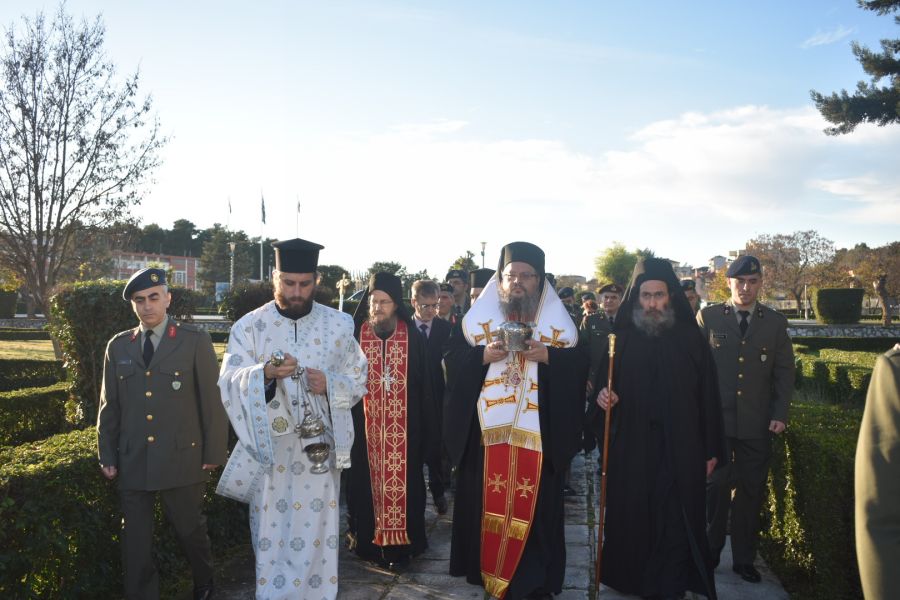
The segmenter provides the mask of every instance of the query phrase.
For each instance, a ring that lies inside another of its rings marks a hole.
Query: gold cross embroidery
[[[533,493],[534,485],[530,483],[530,478],[523,478],[521,483],[516,483],[516,492],[521,492],[520,497],[524,498],[528,498],[528,493]]]
[[[529,387],[529,391],[539,391],[539,388],[538,383],[533,380],[533,379],[529,378],[530,385]]]
[[[497,377],[499,378],[489,379],[485,379],[484,384],[484,388],[503,383],[503,378],[501,377]]]
[[[557,348],[562,348],[566,346],[566,342],[559,340],[560,335],[564,332],[564,329],[555,329],[551,325],[552,337],[548,337],[542,334],[540,336],[540,342],[545,343],[549,343],[552,347]]]
[[[515,395],[509,395],[509,396],[496,399],[493,400],[485,398],[485,411],[496,405],[501,404],[515,404],[516,402]]]
[[[478,323],[479,326],[481,326],[484,333],[475,335],[474,339],[476,343],[480,343],[482,340],[486,340],[486,344],[493,343],[493,336],[497,333],[496,331],[492,332],[490,328],[492,321],[492,319],[484,323]]]
[[[507,483],[502,477],[500,473],[495,473],[493,479],[489,479],[488,485],[494,488],[492,491],[496,493],[501,493],[501,489],[506,487]]]

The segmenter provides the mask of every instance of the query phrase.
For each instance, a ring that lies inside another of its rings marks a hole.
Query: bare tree
[[[771,292],[779,291],[791,294],[801,307],[804,285],[818,285],[819,266],[831,263],[835,253],[833,242],[821,236],[813,230],[795,232],[790,234],[764,234],[747,242],[747,252],[759,258],[762,264],[767,289]]]
[[[79,233],[119,219],[140,201],[139,188],[159,164],[158,151],[166,140],[160,133],[158,120],[150,115],[151,98],[138,98],[138,71],[120,83],[115,80],[115,68],[103,50],[105,28],[100,18],[76,24],[61,5],[49,26],[42,12],[33,18],[23,17],[20,32],[11,25],[7,31],[0,57],[0,262],[18,275],[40,310],[47,312],[48,299],[61,274],[77,256],[72,250]]]

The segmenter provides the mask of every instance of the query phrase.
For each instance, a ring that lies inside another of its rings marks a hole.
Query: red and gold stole
[[[408,438],[407,379],[409,345],[407,324],[398,319],[395,332],[384,342],[376,335],[368,322],[363,324],[360,334],[360,345],[368,360],[367,392],[363,399],[371,486],[374,507],[375,525],[373,544],[381,546],[402,545],[411,543],[407,531],[407,442]]]

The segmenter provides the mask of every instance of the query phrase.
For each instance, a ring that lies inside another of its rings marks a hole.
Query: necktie
[[[143,358],[145,367],[149,365],[152,359],[154,352],[154,347],[151,338],[153,331],[148,329],[145,335],[145,340],[143,348]]]
[[[748,319],[749,315],[750,315],[749,311],[744,311],[742,310],[738,312],[741,317],[741,322],[740,320],[739,327],[743,338],[746,333],[749,326]]]
[[[614,324],[614,317],[612,316],[609,317],[609,322],[612,327]]]
[[[421,331],[423,336],[427,339],[428,337],[428,325],[424,323],[422,323],[419,327]]]

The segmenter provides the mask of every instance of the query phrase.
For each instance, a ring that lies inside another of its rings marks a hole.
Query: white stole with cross
[[[505,360],[490,364],[482,388],[477,407],[482,433],[482,445],[507,443],[519,447],[542,451],[540,426],[538,413],[539,403],[538,363],[524,359],[520,352],[510,352]],[[533,328],[533,339],[556,348],[576,347],[578,334],[572,319],[550,284],[545,280]],[[498,281],[496,273],[462,320],[462,328],[467,341],[472,346],[485,345],[497,340],[499,327],[505,320],[499,304]]]

